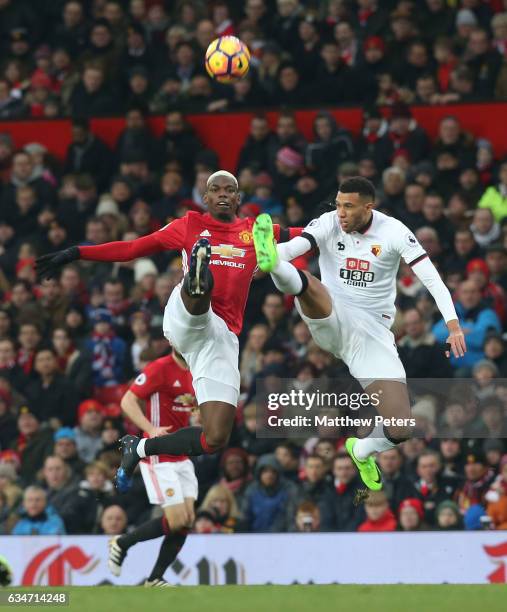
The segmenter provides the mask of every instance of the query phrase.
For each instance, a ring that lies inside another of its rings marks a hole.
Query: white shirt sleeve
[[[399,222],[395,229],[396,235],[394,238],[394,246],[406,263],[410,265],[417,260],[427,255],[425,251],[414,235],[403,223]]]
[[[336,214],[334,211],[330,213],[325,213],[319,217],[313,220],[303,229],[302,236],[307,238],[309,240],[313,247],[320,247],[326,241],[333,224],[333,219]]]
[[[442,280],[436,268],[427,256],[411,266],[414,272],[431,294],[446,323],[451,320],[458,319],[454,306],[450,292]]]
[[[277,251],[280,259],[284,261],[290,261],[302,255],[312,249],[312,243],[306,238],[301,236],[297,236],[285,243],[277,244]]]

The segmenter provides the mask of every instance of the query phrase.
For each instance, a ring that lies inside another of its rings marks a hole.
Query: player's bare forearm
[[[123,397],[121,401],[121,407],[126,416],[140,429],[150,435],[153,427],[149,420],[145,416],[140,403],[140,400],[132,391],[128,390]]]

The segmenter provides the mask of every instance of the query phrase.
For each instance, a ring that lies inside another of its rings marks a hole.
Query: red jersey
[[[165,427],[172,426],[171,433],[188,426],[192,409],[195,404],[195,395],[192,383],[192,377],[189,370],[185,370],[174,360],[173,356],[169,355],[156,360],[149,364],[130,386],[130,391],[139,398],[146,400],[146,417],[155,427]],[[149,462],[169,462],[182,461],[189,458],[185,455],[160,455],[153,457],[147,457],[142,461]],[[146,431],[142,437],[148,437]]]
[[[201,237],[208,239],[212,248],[212,256],[210,264],[214,280],[211,302],[214,312],[223,319],[232,332],[239,334],[242,328],[244,311],[252,278],[257,268],[257,264],[252,234],[253,218],[237,218],[231,223],[222,222],[211,217],[210,213],[202,214],[191,211],[181,218],[175,220],[159,230],[147,236],[128,242],[113,242],[95,246],[79,246],[81,258],[102,261],[126,261],[165,250],[180,250],[182,254],[184,273],[188,271],[188,262],[193,245]],[[275,239],[279,242],[283,242],[302,233],[302,228],[291,228],[285,231],[275,224],[274,229]]]

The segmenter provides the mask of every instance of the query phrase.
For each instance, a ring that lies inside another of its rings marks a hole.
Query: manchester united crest
[[[371,251],[374,256],[379,257],[381,253],[382,249],[381,245],[372,245],[371,250]]]
[[[175,492],[173,488],[168,488],[166,491],[166,495],[167,497],[171,497],[174,496]]]
[[[239,233],[239,239],[245,244],[251,244],[253,240],[252,234],[249,230],[244,230]]]

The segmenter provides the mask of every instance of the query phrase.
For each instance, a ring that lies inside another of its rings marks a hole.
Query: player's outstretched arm
[[[141,406],[141,400],[130,390],[128,390],[123,397],[121,401],[121,407],[126,416],[140,429],[145,432],[151,437],[155,437],[159,435],[164,435],[170,433],[171,427],[154,427],[150,421],[146,417]]]
[[[79,259],[95,261],[112,262],[123,262],[150,255],[165,250],[182,249],[186,229],[186,219],[182,218],[174,221],[163,228],[146,236],[130,241],[117,241],[91,246],[75,246],[39,257],[36,261],[36,268],[40,278],[49,278],[57,276],[59,269],[63,266]]]
[[[434,299],[441,314],[447,326],[449,333],[447,340],[450,350],[446,351],[446,356],[450,358],[451,352],[456,358],[463,357],[467,349],[464,333],[460,326],[458,317],[456,313],[450,292],[442,280],[436,268],[427,256],[411,265],[414,272],[431,294]]]

